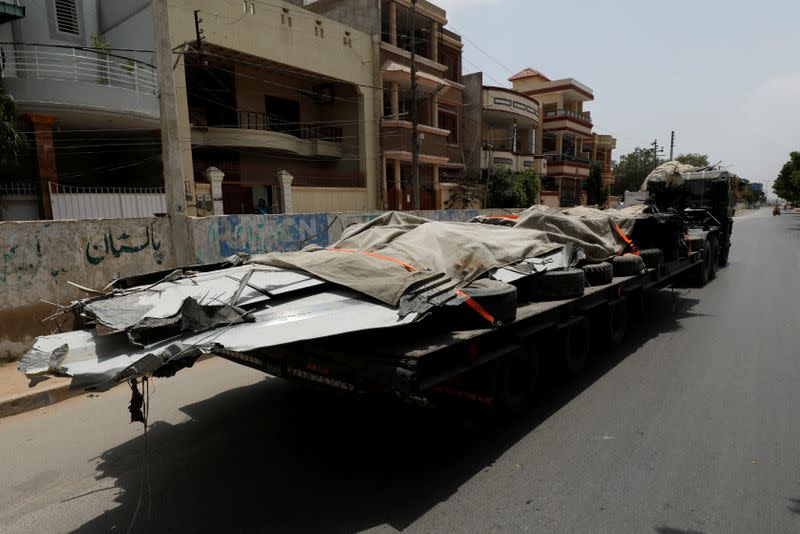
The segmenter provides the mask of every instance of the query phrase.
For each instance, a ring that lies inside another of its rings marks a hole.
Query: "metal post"
[[[420,210],[420,190],[419,167],[419,140],[418,127],[417,104],[417,72],[415,46],[416,46],[415,31],[415,24],[417,0],[411,0],[412,6],[410,35],[411,57],[411,106],[410,110],[412,126],[412,183],[414,194],[414,210]]]
[[[670,155],[670,161],[674,160],[673,159],[675,140],[675,131],[672,131],[671,134]]]

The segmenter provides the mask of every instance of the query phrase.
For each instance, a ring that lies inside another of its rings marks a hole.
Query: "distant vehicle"
[[[777,216],[781,215],[781,211],[779,205],[776,204],[773,209],[773,216]]]

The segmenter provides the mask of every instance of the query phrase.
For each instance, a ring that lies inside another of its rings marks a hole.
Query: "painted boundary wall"
[[[88,295],[67,282],[72,282],[88,288],[100,289],[116,278],[175,268],[168,218],[161,218],[0,222],[0,360],[12,360],[25,352],[35,336],[54,332],[59,326],[54,321],[41,322],[56,310],[55,304],[65,304]],[[195,264],[217,262],[236,253],[256,253],[297,250],[309,244],[326,245],[337,240],[347,226],[372,220],[383,211],[320,213],[273,215],[233,215],[190,219],[189,245],[194,251]],[[412,212],[426,218],[445,221],[465,221],[479,214],[504,214],[504,210],[445,210]],[[66,322],[59,328],[70,330],[72,323]]]

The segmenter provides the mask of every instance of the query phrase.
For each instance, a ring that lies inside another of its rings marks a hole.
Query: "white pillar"
[[[281,194],[283,205],[283,213],[293,213],[292,190],[291,185],[294,177],[288,172],[283,170],[277,172],[278,183],[281,189]]]
[[[390,0],[389,5],[389,34],[390,32],[389,41],[391,45],[397,46],[397,14],[396,12],[397,8],[396,3],[392,0]]]
[[[223,203],[222,186],[224,176],[224,172],[214,166],[208,168],[204,171],[204,175],[211,185],[211,189],[213,206],[213,215],[224,215]]]
[[[399,119],[399,83],[395,81],[391,81],[391,113],[392,119],[397,120]]]
[[[439,126],[438,112],[439,110],[439,96],[435,94],[431,100],[431,126],[438,128]]]

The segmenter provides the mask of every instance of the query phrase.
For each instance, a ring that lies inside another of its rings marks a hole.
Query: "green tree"
[[[800,202],[800,151],[794,151],[790,153],[790,159],[785,163],[778,176],[773,186],[773,190],[777,196],[791,202]]]
[[[609,194],[609,190],[608,186],[603,187],[602,178],[602,168],[600,164],[596,162],[592,164],[587,182],[587,201],[589,205],[595,205],[602,206],[606,204]]]
[[[681,163],[691,165],[697,167],[705,167],[709,166],[709,158],[707,154],[693,153],[689,153],[685,154],[681,154],[674,159]]]
[[[648,174],[659,165],[662,161],[654,157],[653,150],[637,147],[632,152],[623,155],[613,163],[616,179],[611,189],[612,194],[619,196],[626,191],[638,191]]]
[[[487,207],[506,208],[524,208],[535,204],[537,200],[540,182],[537,174],[533,170],[515,171],[506,166],[498,166],[491,169],[488,187]]]
[[[767,198],[763,189],[754,189],[750,181],[746,179],[740,179],[741,196],[740,197],[742,201],[750,208],[766,203]]]
[[[5,175],[14,172],[19,166],[22,158],[27,148],[27,143],[25,137],[17,131],[17,116],[15,104],[13,97],[7,93],[3,85],[0,83],[0,173]]]

